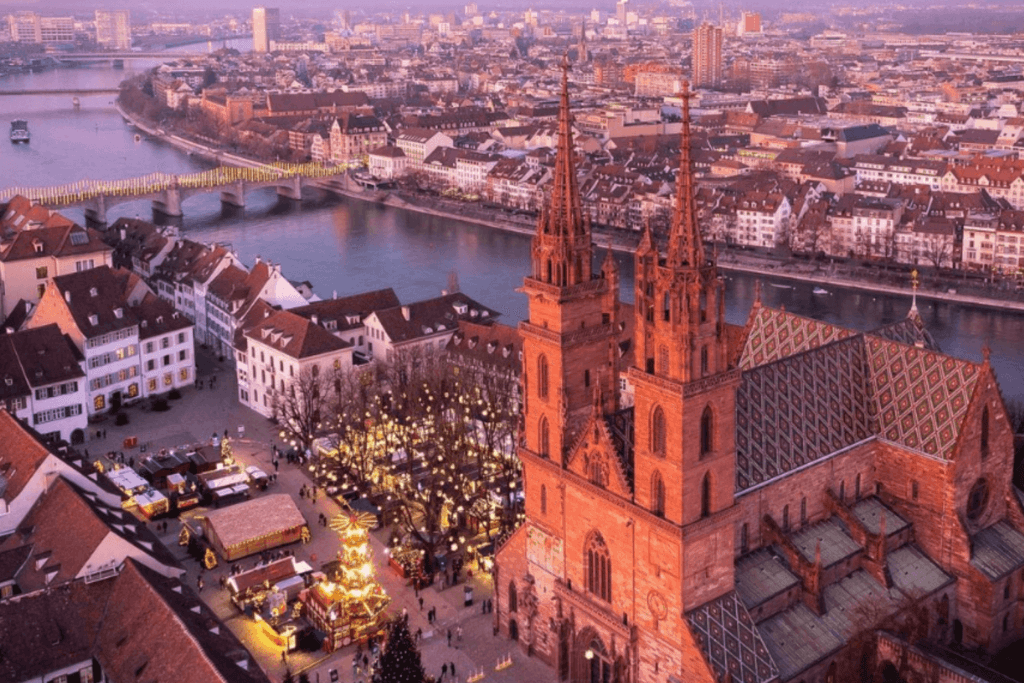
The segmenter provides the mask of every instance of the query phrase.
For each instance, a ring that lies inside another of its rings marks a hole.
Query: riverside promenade
[[[855,268],[844,265],[835,267],[832,272],[823,271],[822,265],[807,261],[782,260],[750,251],[729,249],[720,253],[718,264],[723,270],[741,272],[770,279],[780,279],[805,282],[824,287],[833,287],[909,298],[914,294],[909,274],[905,275],[905,282],[891,283],[880,281],[876,274],[860,276]],[[527,236],[535,234],[535,217],[488,207],[435,197],[427,197],[398,191],[364,190],[343,174],[342,181],[332,180],[328,184],[320,183],[323,190],[355,200],[386,205],[393,208],[479,225],[498,230]],[[966,306],[1024,313],[1024,292],[1017,292],[1015,296],[989,296],[977,291],[963,292],[956,281],[944,281],[940,287],[930,286],[927,281],[917,291],[917,297]],[[122,118],[144,132],[190,154],[221,164],[255,168],[263,166],[262,162],[236,155],[168,132],[145,122],[125,111],[117,102],[116,107]],[[621,253],[633,253],[639,240],[639,233],[614,228],[594,227],[594,242],[599,248],[606,247]]]

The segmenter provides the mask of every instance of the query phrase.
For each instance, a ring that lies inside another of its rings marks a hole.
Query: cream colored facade
[[[105,247],[93,252],[63,257],[54,256],[49,254],[40,254],[38,258],[20,259],[12,261],[0,261],[0,318],[6,318],[19,300],[23,299],[32,304],[38,304],[48,280],[56,276],[68,274],[104,265],[111,266],[112,249]]]

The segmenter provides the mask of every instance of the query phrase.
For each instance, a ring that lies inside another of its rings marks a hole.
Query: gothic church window
[[[982,409],[980,443],[981,453],[981,458],[986,458],[989,453],[989,431],[990,429],[989,410],[987,405]]]
[[[590,593],[607,602],[611,602],[611,575],[610,554],[608,548],[600,534],[595,532],[590,538],[587,549],[587,588]]]
[[[550,456],[550,431],[547,417],[543,416],[540,418],[538,431],[539,437],[539,452],[542,457],[549,458]]]
[[[703,457],[709,455],[713,448],[713,415],[710,406],[707,406],[702,414],[700,424],[700,456]]]
[[[541,354],[538,358],[537,364],[538,384],[538,395],[545,400],[548,396],[548,362],[545,355]]]
[[[650,446],[652,453],[659,457],[665,458],[666,454],[666,431],[665,414],[659,405],[653,411],[651,427],[651,442]]]
[[[651,493],[651,502],[652,512],[659,517],[664,517],[665,513],[665,488],[664,483],[659,471],[656,470],[652,476]]]
[[[709,517],[711,512],[711,477],[710,472],[704,474],[704,476],[701,482],[700,505],[700,517],[703,518]]]
[[[541,509],[541,514],[547,514],[547,495],[546,486],[542,484],[541,489],[540,503]]]
[[[508,590],[508,604],[510,612],[517,612],[517,592],[516,587],[514,582],[510,582]]]

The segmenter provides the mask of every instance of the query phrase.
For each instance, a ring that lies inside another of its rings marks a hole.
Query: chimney
[[[403,318],[407,321],[409,321],[411,317],[411,312],[409,306],[402,306],[402,312]]]

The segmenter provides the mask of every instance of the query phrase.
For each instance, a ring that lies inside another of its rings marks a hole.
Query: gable
[[[595,411],[586,421],[569,452],[566,462],[566,469],[620,497],[628,498],[632,496],[633,486],[631,473],[620,455],[621,436],[613,434],[604,417],[597,415]]]
[[[739,363],[740,367],[745,370],[768,363],[851,336],[853,331],[820,321],[795,315],[788,312],[755,305],[751,312],[747,325],[748,329]]]

